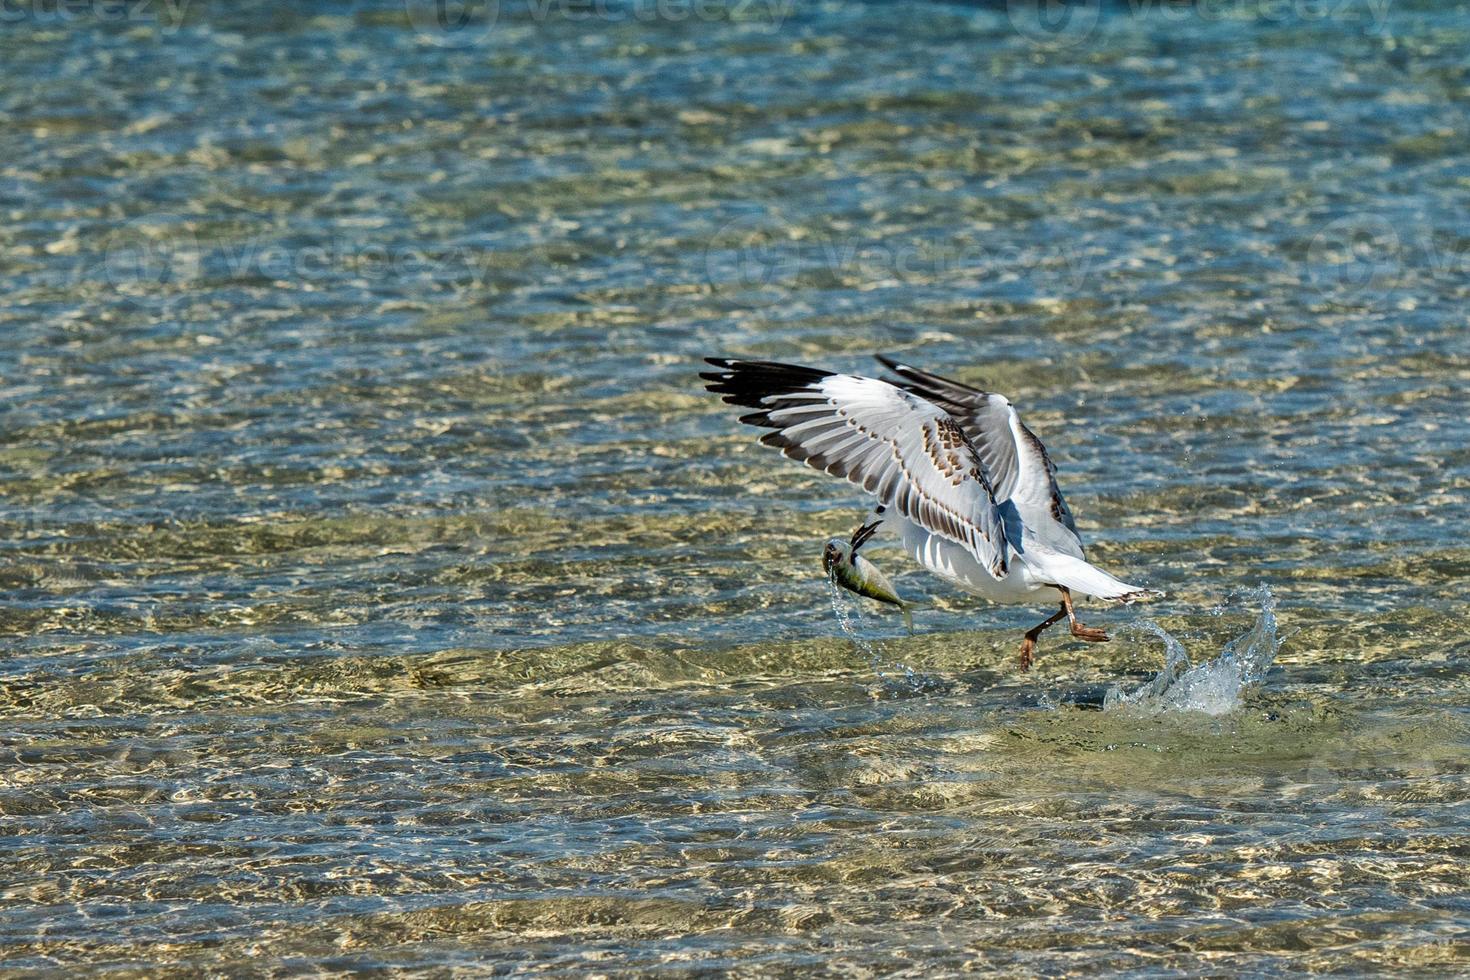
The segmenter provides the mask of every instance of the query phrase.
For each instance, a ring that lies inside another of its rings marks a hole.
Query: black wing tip
[[[711,372],[701,372],[700,377],[710,380],[722,379],[732,373],[759,373],[771,375],[798,376],[815,380],[835,375],[837,372],[801,365],[755,358],[707,356],[701,359],[706,363],[723,370],[718,374]],[[874,358],[887,369],[902,373],[909,372],[921,375],[929,373],[900,361],[896,358],[885,354],[874,354]]]
[[[907,390],[914,390],[919,386],[932,388],[935,381],[947,380],[924,370],[904,362],[893,356],[884,354],[873,354],[874,358],[886,369],[896,374],[902,382],[895,382],[899,387],[903,387]]]
[[[723,369],[719,372],[701,371],[698,376],[703,380],[714,382],[726,381],[732,377],[731,371],[737,370],[740,364],[749,363],[743,359],[736,358],[706,357],[702,360],[708,364]]]
[[[897,385],[918,394],[925,395],[941,394],[945,389],[951,389],[968,394],[979,395],[990,394],[986,390],[936,374],[903,362],[889,355],[875,354],[874,358],[887,369],[895,373],[903,380]]]
[[[698,376],[705,382],[708,391],[726,396],[721,400],[731,404],[742,404],[739,394],[743,386],[734,385],[737,375],[742,366],[751,362],[741,358],[705,357],[704,362],[723,370],[717,371],[701,371]]]
[[[732,357],[707,357],[703,358],[704,362],[728,370],[747,371],[754,370],[826,375],[833,373],[820,369],[783,362],[754,358]]]
[[[828,377],[833,376],[833,372],[809,367],[772,361],[717,357],[705,357],[706,362],[723,370],[701,372],[699,377],[709,383],[705,386],[711,392],[724,395],[727,403],[756,408],[765,407],[764,399],[802,391]]]

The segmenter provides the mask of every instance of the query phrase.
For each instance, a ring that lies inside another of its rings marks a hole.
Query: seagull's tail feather
[[[1038,577],[1066,588],[1076,595],[1084,595],[1129,604],[1133,602],[1164,597],[1163,592],[1126,583],[1086,561],[1055,551],[1031,548],[1022,556]]]

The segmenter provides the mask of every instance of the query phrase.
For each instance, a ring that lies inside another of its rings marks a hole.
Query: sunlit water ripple
[[[1131,6],[1049,37],[1014,21],[1019,4],[799,4],[713,18],[541,17],[503,0],[495,28],[467,40],[412,26],[401,3],[189,5],[186,18],[36,15],[0,30],[0,270],[0,957],[8,974],[108,969],[122,976],[464,969],[937,975],[972,967],[1016,975],[1335,972],[1446,975],[1467,969],[1468,503],[1467,20],[1451,4]],[[1094,560],[1169,597],[1133,609],[1085,608],[1111,644],[1046,633],[1031,675],[1013,668],[1020,632],[1050,610],[986,607],[872,550],[918,610],[916,635],[870,604],[844,633],[820,570],[821,542],[851,532],[866,506],[846,487],[767,452],[695,378],[701,355],[745,353],[868,371],[876,349],[1006,392],[1050,445]]]

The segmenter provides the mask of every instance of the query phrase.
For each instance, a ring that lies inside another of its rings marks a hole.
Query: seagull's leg
[[[1073,605],[1069,590],[1065,588],[1061,588],[1063,610],[1070,621],[1071,634],[1075,637],[1091,642],[1105,642],[1110,639],[1104,629],[1087,627],[1078,620]]]
[[[1065,604],[1059,611],[1024,634],[1024,638],[1019,657],[1020,671],[1025,672],[1029,670],[1034,660],[1034,651],[1041,632],[1067,615],[1068,610]]]

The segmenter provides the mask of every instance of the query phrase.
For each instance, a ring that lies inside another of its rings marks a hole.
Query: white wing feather
[[[759,409],[741,421],[771,429],[761,442],[780,448],[785,455],[862,486],[886,506],[934,534],[964,547],[998,580],[1006,575],[1011,551],[985,466],[958,422],[936,404],[885,381],[764,362],[709,359],[725,372],[704,374],[711,390],[725,394],[728,402]]]
[[[1013,503],[1023,525],[1024,534],[1047,548],[1084,560],[1083,546],[1072,515],[1055,480],[1056,468],[1041,441],[1022,421],[1013,404],[1003,396],[970,387],[883,357],[877,359],[901,377],[900,387],[939,406],[959,422],[988,471],[996,499],[1003,508],[1007,501]],[[1015,542],[1024,550],[1026,541]]]

